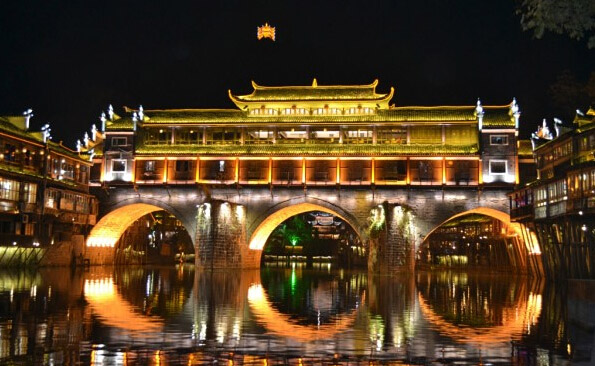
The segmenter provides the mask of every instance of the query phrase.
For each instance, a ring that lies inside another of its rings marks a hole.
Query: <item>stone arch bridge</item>
[[[203,268],[259,268],[263,246],[272,230],[289,217],[309,211],[324,211],[340,217],[353,227],[364,243],[368,243],[369,255],[368,265],[370,270],[386,273],[412,270],[414,263],[414,250],[433,229],[450,218],[467,211],[487,209],[491,212],[499,212],[507,218],[508,204],[507,190],[494,188],[472,189],[423,189],[389,188],[364,189],[352,188],[274,188],[206,188],[198,185],[190,186],[147,187],[113,186],[93,192],[99,197],[100,205],[99,220],[87,237],[86,257],[94,264],[113,263],[115,250],[114,246],[127,227],[144,215],[159,210],[165,210],[174,215],[183,223],[195,245],[197,266]]]

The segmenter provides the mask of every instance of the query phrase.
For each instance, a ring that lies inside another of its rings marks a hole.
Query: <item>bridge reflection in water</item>
[[[449,272],[403,277],[369,276],[365,273],[344,271],[314,272],[296,268],[233,272],[199,272],[190,266],[175,268],[94,268],[87,272],[70,273],[59,269],[36,273],[0,274],[0,362],[34,362],[41,359],[63,364],[88,363],[98,364],[187,364],[210,362],[216,359],[229,363],[274,360],[297,364],[320,360],[397,360],[422,364],[437,361],[459,362],[463,364],[520,362],[517,358],[525,356],[535,364],[537,355],[547,355],[544,365],[557,358],[566,358],[585,345],[585,333],[593,340],[593,331],[582,329],[580,344],[572,337],[576,327],[568,324],[565,301],[559,301],[566,290],[523,278],[493,277]]]

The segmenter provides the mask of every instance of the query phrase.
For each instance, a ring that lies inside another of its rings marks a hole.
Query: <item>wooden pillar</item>
[[[197,157],[196,164],[195,182],[198,183],[200,180],[200,166],[201,160],[200,162],[200,157]]]
[[[305,157],[303,158],[302,159],[302,184],[305,184],[306,182],[306,161]]]
[[[372,158],[371,163],[371,184],[375,184],[375,160],[376,159]]]
[[[164,166],[163,179],[163,183],[167,183],[168,175],[168,159],[166,158],[164,158]]]

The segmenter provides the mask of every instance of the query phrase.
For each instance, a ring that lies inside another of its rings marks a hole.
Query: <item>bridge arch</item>
[[[489,217],[497,220],[501,222],[503,226],[503,230],[502,234],[511,239],[510,244],[515,247],[510,256],[515,258],[512,260],[519,271],[525,273],[530,273],[540,275],[542,272],[541,258],[540,257],[541,251],[534,233],[526,227],[516,222],[511,222],[510,215],[502,211],[487,207],[478,207],[454,215],[449,218],[438,225],[426,234],[422,242],[422,246],[427,245],[429,238],[439,229],[445,225],[453,221],[469,215],[480,215]]]
[[[257,218],[252,222],[248,244],[248,248],[257,253],[257,263],[260,263],[263,249],[269,237],[274,230],[287,219],[300,214],[315,211],[323,212],[331,214],[340,218],[353,228],[362,241],[364,241],[365,232],[356,218],[350,213],[344,210],[340,207],[330,202],[318,198],[306,197],[298,197],[281,202],[273,206]]]
[[[180,220],[188,233],[194,245],[195,237],[195,227],[192,221],[189,221],[187,217],[168,205],[156,200],[153,202],[148,203],[137,200],[124,200],[111,207],[111,209],[105,213],[93,228],[89,234],[86,241],[86,257],[90,260],[92,264],[106,264],[113,263],[115,259],[116,245],[123,234],[135,221],[148,214],[155,212],[164,210],[173,215]]]

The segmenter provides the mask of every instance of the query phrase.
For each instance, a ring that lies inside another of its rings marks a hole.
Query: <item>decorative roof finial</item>
[[[31,117],[33,117],[33,110],[30,108],[27,109],[27,110],[23,112],[23,114],[25,117],[25,129],[28,130],[29,128],[29,122]]]
[[[478,128],[481,132],[483,125],[484,110],[483,108],[480,99],[478,98],[475,110],[475,114],[478,119]]]
[[[132,118],[133,124],[133,131],[136,131],[137,127],[138,116],[137,112],[133,112]]]
[[[104,132],[105,132],[106,122],[106,116],[105,112],[102,112],[100,117],[101,125],[101,131]]]
[[[481,103],[480,98],[478,98],[477,101],[475,111],[478,117],[479,116],[483,116],[484,114],[484,110]]]
[[[108,108],[108,115],[110,120],[113,121],[114,117],[114,113],[113,106],[110,104]]]
[[[517,103],[516,98],[513,97],[513,99],[511,105],[511,111],[513,115],[519,113],[520,113],[520,111]]]
[[[142,105],[139,106],[138,115],[140,120],[143,121],[144,119],[144,110]]]
[[[76,146],[77,153],[78,152],[80,153],[82,149],[82,145],[80,139],[77,139]]]
[[[538,128],[536,132],[536,135],[538,138],[550,140],[554,139],[547,125],[546,119],[543,119],[542,126],[538,126]]]
[[[560,136],[562,131],[562,126],[563,122],[559,119],[558,118],[554,118],[554,127],[556,134],[556,138]]]
[[[84,146],[87,147],[88,147],[89,143],[89,136],[87,132],[85,132],[83,140],[84,142]]]
[[[316,88],[318,85],[317,80],[318,79],[314,78],[312,83],[312,87]]]
[[[94,141],[96,141],[96,137],[98,130],[97,132],[97,128],[95,124],[92,124],[91,131],[91,139]]]
[[[51,131],[51,129],[49,123],[47,123],[41,128],[42,134],[43,142],[46,143],[52,138],[50,133]]]

